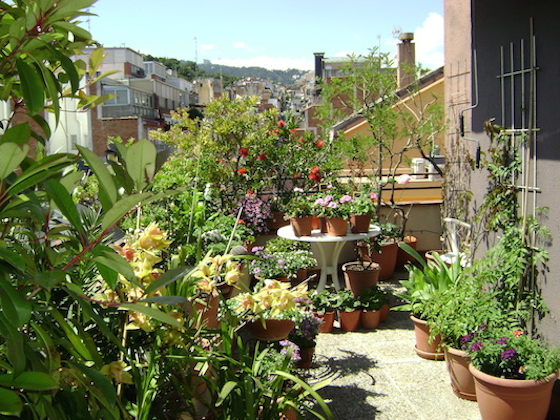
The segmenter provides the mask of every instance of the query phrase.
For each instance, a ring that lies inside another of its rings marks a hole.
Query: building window
[[[104,105],[127,105],[130,103],[129,96],[129,90],[123,87],[107,86],[103,86],[103,94],[111,94],[116,96],[111,98],[104,102]]]

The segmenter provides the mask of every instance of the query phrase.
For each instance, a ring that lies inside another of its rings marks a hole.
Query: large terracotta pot
[[[332,218],[326,218],[327,234],[329,236],[346,236],[348,232],[348,220],[338,217]]]
[[[300,360],[295,364],[299,368],[303,368],[307,369],[312,367],[313,358],[315,353],[315,346],[312,347],[300,348],[299,352]]]
[[[210,295],[205,298],[201,298],[194,301],[193,309],[191,313],[190,311],[191,316],[195,316],[202,326],[209,329],[214,329],[218,328],[219,323],[218,316],[218,312],[220,299],[218,295],[214,296]]]
[[[374,252],[372,256],[373,261],[380,265],[380,269],[379,280],[390,280],[392,277],[395,269],[398,247],[398,245],[396,241],[385,242],[381,247],[381,252]]]
[[[263,341],[276,341],[286,339],[295,326],[295,322],[291,320],[286,320],[268,319],[263,322],[259,319],[256,319],[247,323],[247,327],[251,334],[256,338]]]
[[[378,281],[380,269],[378,263],[371,263],[367,262],[363,264],[360,262],[351,262],[343,264],[342,268],[344,275],[346,289],[351,290],[356,298],[358,297],[361,291],[368,289],[376,285]]]
[[[356,215],[354,214],[350,216],[351,233],[368,233],[371,221],[371,214],[364,214]]]
[[[360,322],[361,310],[355,310],[353,311],[340,311],[339,314],[340,325],[343,330],[348,332],[357,330]]]
[[[469,370],[468,367],[470,363],[470,356],[465,352],[461,350],[447,347],[444,347],[446,366],[450,376],[452,391],[460,398],[472,401],[476,401],[476,395],[474,379],[472,374]]]
[[[407,252],[400,248],[398,248],[397,253],[396,267],[402,267],[409,262],[412,258]],[[403,240],[405,243],[415,250],[417,246],[417,238],[414,236],[406,236]]]
[[[362,328],[369,329],[376,329],[379,325],[380,321],[381,311],[379,310],[370,311],[368,310],[363,310],[361,314],[360,320],[360,324]]]
[[[410,317],[414,325],[415,336],[416,340],[415,352],[422,358],[430,360],[444,360],[444,354],[440,347],[441,336],[437,336],[430,344],[429,339],[430,334],[428,323],[411,315]]]
[[[335,311],[330,311],[332,312],[327,312],[323,314],[315,314],[316,316],[322,320],[322,322],[320,326],[319,327],[319,332],[322,333],[331,333],[334,327]]]
[[[474,378],[479,409],[483,420],[545,420],[549,409],[553,386],[558,377],[557,373],[551,375],[545,380],[538,381],[534,380],[520,380],[499,378],[481,372],[471,364],[469,369]]]
[[[302,236],[310,236],[312,231],[312,216],[308,216],[306,217],[296,218],[290,219],[290,223],[293,229],[295,236],[299,237]]]

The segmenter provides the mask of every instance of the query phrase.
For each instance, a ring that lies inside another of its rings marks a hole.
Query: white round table
[[[380,234],[381,230],[378,226],[371,225],[367,233],[349,233],[345,236],[330,236],[317,230],[313,230],[311,236],[296,236],[293,231],[292,227],[289,225],[278,229],[277,236],[287,239],[311,243],[312,250],[320,262],[321,273],[317,290],[323,290],[326,285],[327,275],[331,275],[332,283],[336,290],[341,290],[338,274],[338,262],[340,254],[346,242],[361,240],[374,237]]]

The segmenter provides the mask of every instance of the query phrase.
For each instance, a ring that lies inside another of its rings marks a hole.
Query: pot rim
[[[362,265],[361,266],[367,265],[359,261],[351,261],[346,263],[345,262],[342,266],[342,270],[345,271],[343,272],[348,271],[347,267]],[[368,267],[367,270],[370,271],[380,270],[380,265],[377,263],[368,261],[367,263]],[[360,270],[361,271],[366,271],[364,270]],[[354,271],[358,271],[358,270],[354,270]]]
[[[558,379],[558,372],[553,373],[545,378],[536,380],[528,379],[512,379],[502,378],[487,374],[479,370],[471,363],[469,365],[469,370],[476,379],[498,386],[506,386],[510,388],[518,388],[537,387],[549,383],[553,385],[555,380]]]

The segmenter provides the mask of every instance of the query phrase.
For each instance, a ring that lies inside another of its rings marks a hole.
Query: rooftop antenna
[[[198,50],[197,41],[197,37],[194,37],[195,53],[195,64],[199,63],[198,62]]]

